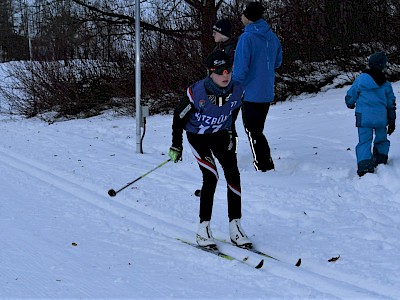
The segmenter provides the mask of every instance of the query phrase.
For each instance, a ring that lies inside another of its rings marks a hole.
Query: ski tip
[[[201,191],[202,190],[199,189],[195,190],[194,195],[198,197],[202,196],[201,195]]]
[[[300,267],[300,266],[302,262],[301,258],[299,258],[295,265],[296,267]]]
[[[254,267],[257,269],[259,269],[263,266],[264,260],[262,259],[259,264]]]

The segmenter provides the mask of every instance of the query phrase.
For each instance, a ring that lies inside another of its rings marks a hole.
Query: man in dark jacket
[[[247,6],[242,15],[242,23],[245,25],[244,32],[239,38],[235,54],[235,62],[233,72],[233,79],[243,84],[245,92],[242,109],[243,120],[245,129],[249,139],[254,160],[253,162],[256,169],[264,172],[275,168],[271,157],[270,148],[267,140],[263,133],[264,127],[270,104],[274,99],[274,91],[275,69],[280,67],[282,60],[282,48],[279,40],[266,21],[262,17],[264,10],[263,6],[258,2],[251,2]]]

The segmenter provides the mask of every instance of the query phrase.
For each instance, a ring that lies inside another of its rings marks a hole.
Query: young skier
[[[169,150],[169,156],[174,163],[182,159],[183,142],[182,140],[183,130],[185,130],[192,152],[197,161],[202,173],[203,181],[200,199],[200,222],[196,237],[197,243],[201,246],[213,248],[216,246],[210,227],[214,197],[218,179],[218,173],[215,158],[219,161],[223,169],[227,184],[227,191],[229,226],[230,237],[233,243],[240,247],[251,247],[252,244],[241,227],[241,192],[240,175],[237,163],[235,131],[234,124],[241,105],[243,90],[241,85],[231,80],[231,73],[232,67],[228,54],[218,50],[212,52],[207,60],[208,76],[190,86],[187,90],[187,96],[179,103],[174,112],[172,128],[172,145]]]
[[[222,51],[229,55],[231,64],[233,65],[234,57],[236,46],[237,41],[232,35],[232,25],[229,19],[219,19],[213,27],[213,35],[216,45],[213,51],[221,50]],[[194,194],[199,197],[201,194],[201,190],[197,189]],[[236,134],[234,138],[237,138]]]
[[[391,135],[395,131],[396,109],[396,99],[394,95],[391,83],[387,81],[382,71],[385,67],[387,63],[387,57],[385,52],[379,52],[369,56],[368,68],[364,70],[362,74],[358,76],[346,94],[345,101],[348,108],[355,109],[356,125],[358,132],[359,141],[356,147],[356,152],[358,168],[357,172],[360,177],[368,173],[373,173],[376,166],[380,164],[386,164],[388,159],[388,154],[390,146],[390,142],[387,138],[387,134]],[[373,142],[373,152],[370,151]],[[375,138],[372,137],[375,132]]]

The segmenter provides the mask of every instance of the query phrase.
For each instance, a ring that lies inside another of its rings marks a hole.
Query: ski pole
[[[137,178],[131,182],[130,182],[118,190],[116,192],[114,189],[110,189],[108,192],[108,195],[112,197],[116,196],[117,194],[126,188],[152,172],[161,167],[170,161],[172,160],[170,159],[168,159],[157,166],[151,170]]]

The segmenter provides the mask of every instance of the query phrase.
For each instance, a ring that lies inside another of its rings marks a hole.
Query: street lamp
[[[135,93],[136,109],[136,153],[142,153],[141,140],[141,136],[142,114],[140,102],[141,96],[141,72],[140,49],[140,0],[135,0],[135,31],[136,49],[135,58],[136,56],[135,73],[135,85],[136,89]]]

